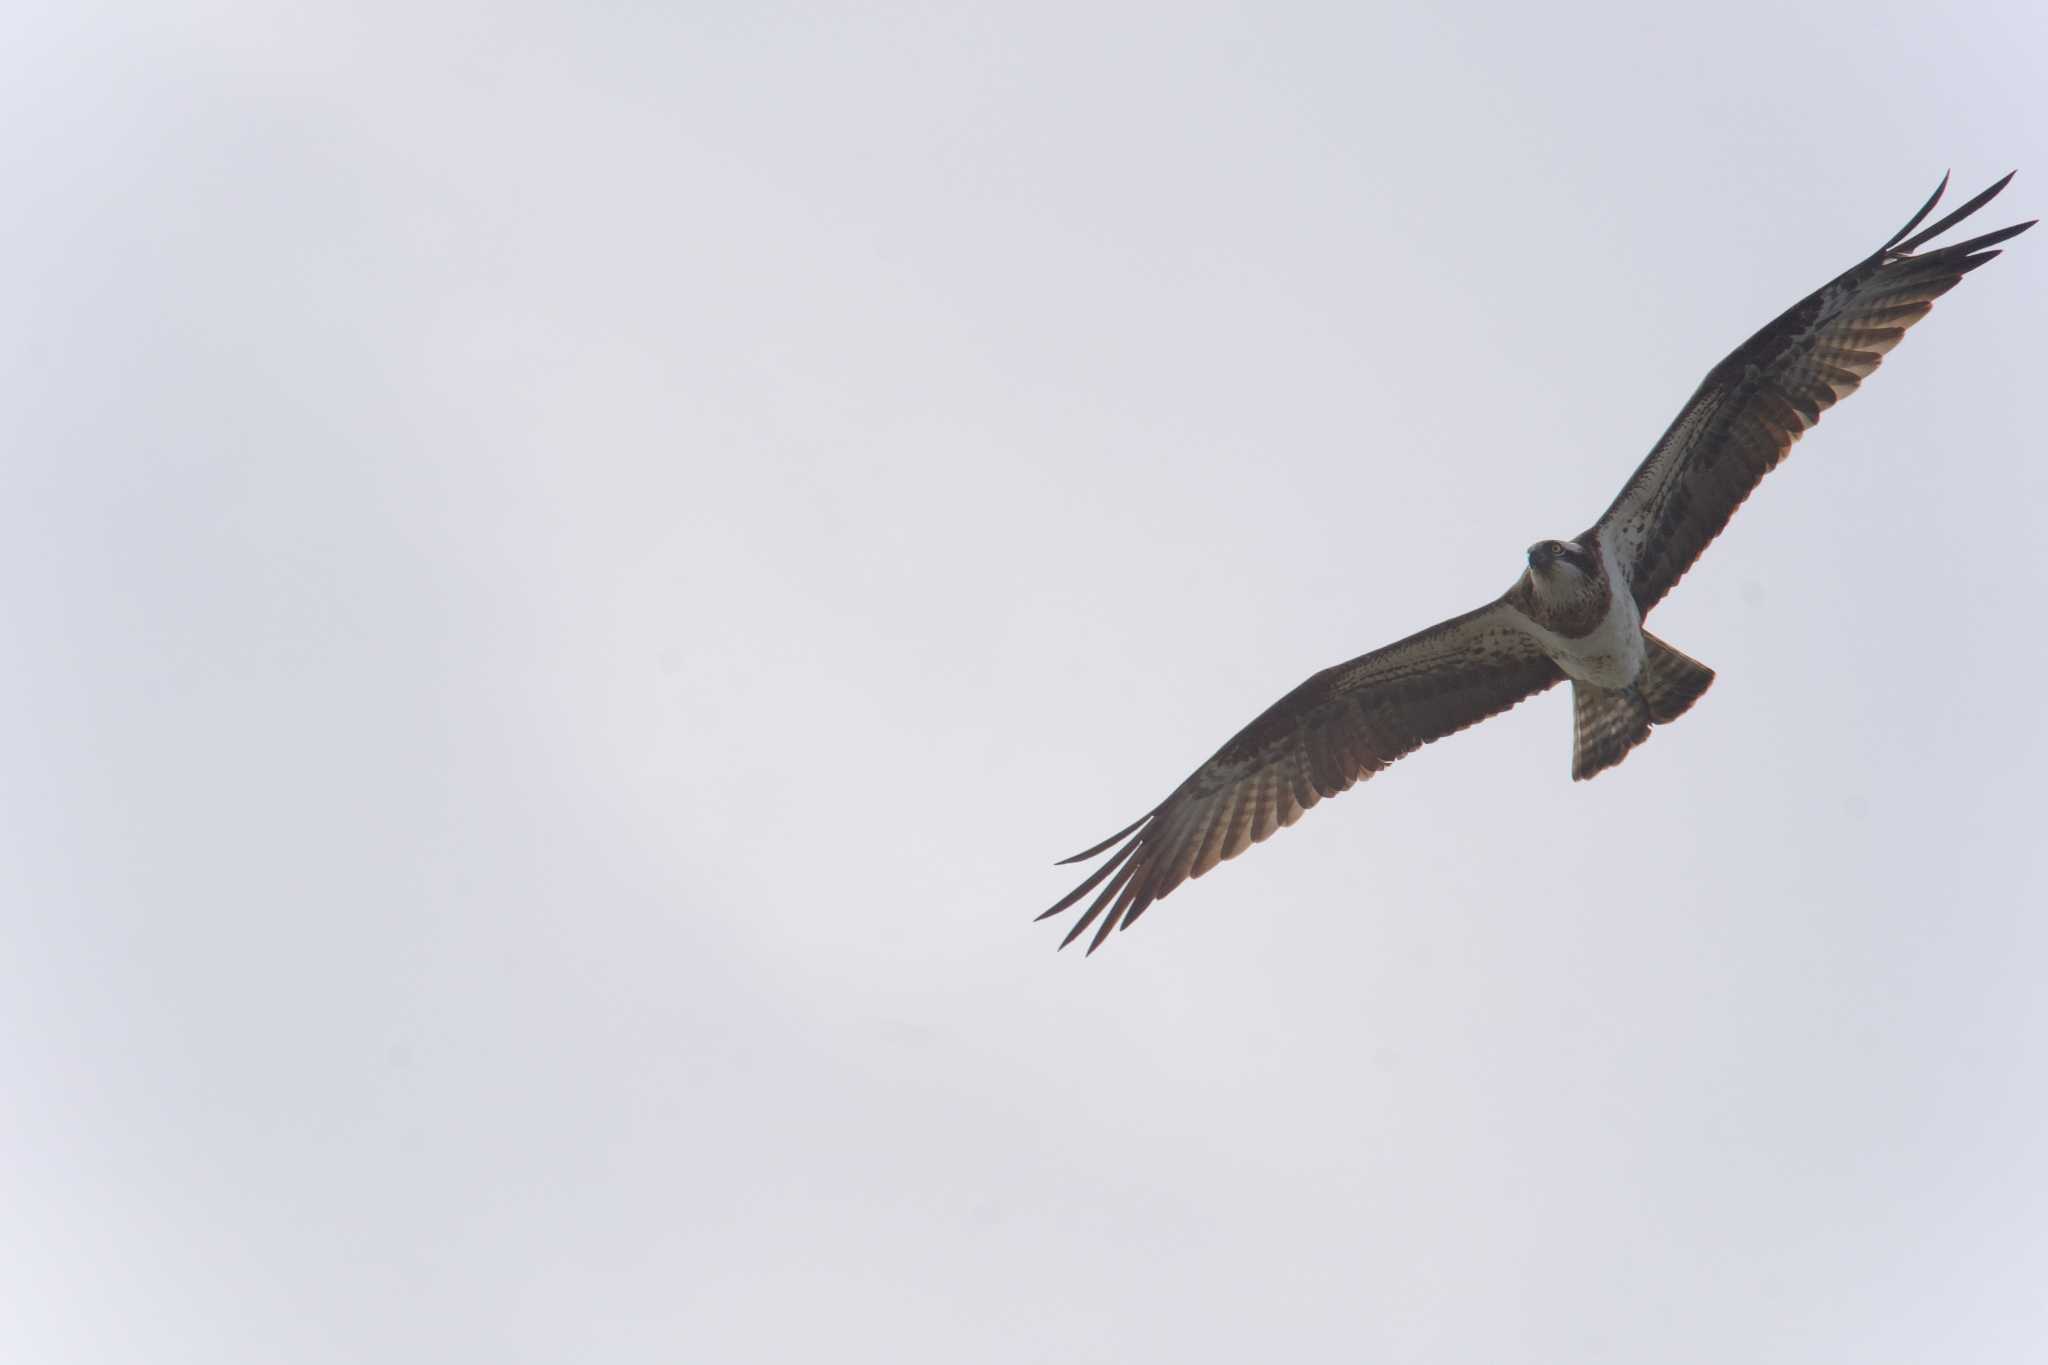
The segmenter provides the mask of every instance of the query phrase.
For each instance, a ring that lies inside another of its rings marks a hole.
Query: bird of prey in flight
[[[1574,538],[1542,540],[1527,549],[1527,569],[1505,594],[1484,606],[1314,675],[1255,718],[1138,821],[1064,863],[1082,862],[1115,849],[1099,868],[1039,918],[1061,914],[1096,893],[1060,945],[1065,947],[1099,920],[1089,953],[1117,927],[1128,928],[1156,900],[1296,821],[1304,811],[1426,744],[1494,715],[1569,678],[1576,716],[1572,777],[1586,780],[1619,763],[1659,725],[1684,715],[1713,681],[1713,671],[1647,632],[1642,623],[1800,436],[1863,381],[1939,296],[2000,253],[1993,247],[2034,225],[2030,221],[1922,252],[1921,248],[1986,204],[2010,182],[2010,174],[1931,226],[1914,233],[1942,197],[1948,177],[1913,218],[1878,250],[1782,313],[1712,369],[1597,522]]]

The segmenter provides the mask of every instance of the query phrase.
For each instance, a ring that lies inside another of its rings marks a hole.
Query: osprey
[[[1584,781],[1619,763],[1659,725],[1683,715],[1712,683],[1713,671],[1645,631],[1643,621],[1724,527],[1736,509],[1824,411],[1855,390],[1937,298],[1999,253],[1991,248],[2033,226],[2032,220],[1921,254],[1917,250],[1992,200],[2012,178],[2010,174],[1910,239],[1947,188],[1947,176],[1916,215],[1881,248],[1783,313],[1714,367],[1602,516],[1581,535],[1529,546],[1526,571],[1501,598],[1379,650],[1318,672],[1257,717],[1140,820],[1063,863],[1083,862],[1122,844],[1092,875],[1038,918],[1059,914],[1096,892],[1061,947],[1101,920],[1088,952],[1172,890],[1289,825],[1324,797],[1334,796],[1423,745],[1497,714],[1569,678],[1575,721],[1572,777]]]

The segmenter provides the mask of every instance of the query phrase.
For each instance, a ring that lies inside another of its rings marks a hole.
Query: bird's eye
[[[1562,543],[1553,540],[1545,543],[1545,549],[1548,554],[1554,557],[1563,557],[1565,548]]]

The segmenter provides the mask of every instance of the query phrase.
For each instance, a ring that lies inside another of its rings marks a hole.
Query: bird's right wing
[[[1562,671],[1518,625],[1512,608],[1498,601],[1371,653],[1315,674],[1250,723],[1141,820],[1064,863],[1082,862],[1123,843],[1092,875],[1039,919],[1067,910],[1100,886],[1097,897],[1062,941],[1063,947],[1102,919],[1088,952],[1100,946],[1111,930],[1134,922],[1152,902],[1295,821],[1325,796],[1334,796],[1421,746],[1498,713],[1562,680]]]

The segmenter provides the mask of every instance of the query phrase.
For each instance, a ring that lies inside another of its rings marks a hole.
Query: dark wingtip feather
[[[2009,172],[2005,176],[1929,227],[1921,231],[1895,248],[1899,254],[1910,253],[1975,212],[1996,197],[2012,179],[2017,172]],[[1887,250],[1895,249],[1888,245]]]
[[[1882,252],[1891,250],[1923,221],[1941,199],[1947,187],[1952,172],[1946,170],[1932,195],[1904,226],[1888,240],[1880,250]]]
[[[2040,220],[2029,220],[1984,235],[1962,244],[1957,250],[1964,253],[1972,252],[2001,243],[2024,232],[2036,224]]]
[[[1058,914],[1071,907],[1132,856],[1140,841],[1133,840],[1108,860],[1077,887],[1047,910],[1036,916],[1036,920],[1042,920]]]
[[[1088,849],[1057,861],[1054,866],[1063,866],[1085,861],[1100,854],[1137,829],[1157,811],[1155,807],[1155,811],[1149,812],[1121,830]]]
[[[1121,920],[1121,915],[1114,910],[1102,922],[1088,948],[1085,955],[1090,956],[1103,945],[1111,932],[1116,929]]]
[[[1060,942],[1059,949],[1063,950],[1081,936],[1090,926],[1092,916],[1084,916],[1074,924]],[[1092,955],[1094,944],[1085,951]]]
[[[1143,867],[1143,860],[1134,860],[1125,864],[1117,874],[1101,891],[1086,912],[1082,914],[1063,940],[1061,947],[1072,941],[1093,924],[1106,908],[1110,909],[1110,921],[1114,921],[1121,904],[1112,905],[1133,881],[1134,874]],[[1122,863],[1138,845],[1135,840],[1113,861]]]
[[[1149,885],[1145,892],[1135,899],[1122,918],[1120,930],[1128,929],[1156,899]]]

